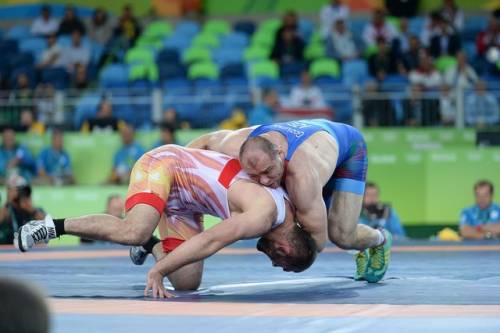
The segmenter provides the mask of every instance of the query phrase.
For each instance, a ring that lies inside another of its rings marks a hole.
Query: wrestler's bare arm
[[[221,130],[205,134],[194,140],[188,143],[186,147],[191,148],[218,151],[220,143],[226,136],[233,131],[227,130]]]
[[[314,168],[305,168],[299,173],[287,174],[286,183],[286,187],[290,198],[296,209],[296,217],[300,224],[311,236],[315,241],[319,252],[323,250],[327,239],[327,210],[322,195],[322,185],[318,175]]]
[[[217,151],[238,159],[240,147],[254,128],[255,127],[232,131],[230,130],[222,130],[206,134],[194,140],[187,145],[188,148],[193,148]]]

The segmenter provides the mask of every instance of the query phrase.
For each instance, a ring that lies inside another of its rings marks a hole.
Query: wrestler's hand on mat
[[[146,287],[144,291],[144,296],[148,296],[150,288],[152,293],[151,296],[154,298],[171,298],[175,296],[167,292],[163,284],[163,280],[164,276],[157,270],[153,267],[148,273],[147,282]]]

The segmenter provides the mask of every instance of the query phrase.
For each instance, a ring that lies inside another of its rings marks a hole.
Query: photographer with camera
[[[28,182],[23,178],[19,176],[12,176],[7,182],[7,198],[6,203],[0,208],[0,244],[12,244],[14,239],[14,232],[18,230],[18,228],[33,219],[43,219],[46,214],[41,208],[34,207],[31,196],[32,192],[32,189]]]
[[[366,182],[365,192],[363,200],[363,205],[359,222],[360,223],[367,225],[373,228],[384,228],[390,231],[395,238],[405,238],[405,231],[395,210],[387,203],[380,202],[379,197],[379,188],[374,182]]]

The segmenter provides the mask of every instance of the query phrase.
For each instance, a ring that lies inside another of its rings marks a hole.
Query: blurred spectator
[[[409,76],[410,83],[413,85],[420,85],[428,89],[437,88],[441,85],[442,79],[440,73],[435,69],[432,58],[425,52],[421,52],[419,56],[419,67],[414,70],[410,71]]]
[[[346,22],[342,19],[338,19],[333,23],[331,32],[326,39],[326,53],[328,57],[334,58],[338,60],[347,60],[357,58],[359,57],[359,52],[357,48],[356,44],[358,44],[353,37],[352,33],[347,29]]]
[[[52,133],[52,142],[50,147],[47,147],[42,150],[37,160],[38,172],[39,179],[37,183],[57,185],[66,185],[74,183],[73,173],[69,154],[64,150],[64,135],[62,131],[58,130],[54,130]]]
[[[90,84],[89,80],[86,66],[83,65],[79,63],[78,62],[75,66],[75,71],[72,77],[71,88],[78,90],[84,90],[88,88],[89,88]]]
[[[54,87],[50,84],[38,84],[35,91],[35,101],[38,121],[39,121],[43,124],[54,124],[58,120],[58,116],[56,113],[56,108],[54,99],[55,97],[55,91]]]
[[[7,200],[0,210],[0,238],[1,244],[12,244],[14,239],[14,234],[21,226],[30,221],[44,219],[45,215],[44,211],[40,208],[35,207],[32,201],[32,189],[28,182],[22,177],[16,175],[9,177],[7,183]]]
[[[41,135],[45,132],[45,125],[41,122],[36,119],[36,115],[33,109],[25,109],[21,111],[20,120],[20,124],[19,131],[23,132],[27,132],[32,134]]]
[[[99,44],[103,46],[107,44],[110,39],[112,35],[113,31],[112,23],[107,13],[104,8],[97,8],[94,12],[91,20],[89,25],[88,34],[90,39]]]
[[[442,16],[438,16],[438,22],[433,34],[430,39],[429,46],[429,51],[431,55],[435,58],[445,55],[455,56],[455,55],[461,48],[461,43],[459,35],[455,31]]]
[[[262,93],[262,103],[258,104],[249,114],[248,122],[250,126],[262,124],[269,124],[273,122],[273,118],[276,114],[276,112],[279,106],[279,100],[277,92],[273,89],[264,89]]]
[[[496,18],[494,14],[489,17],[487,29],[479,33],[476,38],[476,47],[478,59],[482,68],[481,68],[483,72],[488,71],[491,66],[489,63],[493,63],[494,66],[497,61],[490,61],[487,56],[488,52],[495,52],[495,48],[497,50],[497,54],[500,49],[500,29],[499,18]]]
[[[183,124],[182,124],[178,118],[178,115],[176,111],[173,107],[168,107],[163,113],[161,122],[167,124],[176,130],[180,128],[184,128]]]
[[[467,125],[478,127],[493,126],[498,124],[500,120],[500,112],[498,103],[494,95],[487,91],[486,83],[483,81],[477,81],[474,92],[467,97],[465,103],[465,121]]]
[[[456,54],[457,63],[455,67],[448,69],[444,76],[444,81],[447,85],[454,86],[458,86],[464,88],[468,88],[474,85],[478,80],[478,76],[474,69],[468,64],[467,59],[465,52],[461,51]]]
[[[464,17],[463,12],[459,9],[454,0],[443,0],[441,10],[440,8],[440,13],[446,22],[448,22],[454,30],[459,31],[463,30],[464,24]]]
[[[420,2],[420,0],[385,0],[385,6],[387,9],[390,16],[400,17],[404,17],[408,18],[416,16],[417,12]]]
[[[392,25],[385,21],[385,13],[383,9],[376,9],[373,13],[373,18],[371,23],[367,23],[363,31],[363,40],[366,46],[368,47],[376,45],[378,40],[383,39],[389,45],[397,35],[397,31]]]
[[[287,10],[289,11],[285,12],[282,18],[282,23],[279,29],[277,29],[275,36],[275,43],[281,38],[283,30],[291,30],[296,34],[298,35],[299,17],[298,19],[297,13],[291,10]]]
[[[392,52],[399,56],[403,54],[410,49],[410,40],[412,36],[411,32],[409,30],[409,22],[407,18],[401,18],[399,21],[399,32],[396,37],[392,41]]]
[[[393,237],[398,238],[405,238],[405,231],[400,221],[400,218],[390,204],[381,202],[379,198],[379,188],[375,183],[367,182],[363,200],[363,204],[359,223],[378,229],[382,228],[386,229],[392,233]]]
[[[388,74],[396,73],[396,65],[395,60],[392,56],[390,51],[387,46],[385,39],[381,37],[377,39],[377,52],[369,57],[368,62],[368,66],[370,75],[374,77],[379,81],[383,81]]]
[[[394,108],[388,96],[379,91],[377,83],[372,81],[366,83],[362,102],[362,110],[364,122],[364,126],[392,126],[396,125],[396,117]]]
[[[407,126],[434,126],[440,124],[439,101],[432,96],[425,96],[422,92],[422,87],[418,85],[412,85],[410,88],[410,96],[403,101],[404,121]]]
[[[107,199],[106,208],[104,212],[104,214],[112,215],[113,216],[118,218],[122,218],[124,217],[125,209],[125,204],[123,198],[120,194],[110,194]],[[83,238],[80,238],[80,242],[84,244],[88,244],[97,242],[94,240],[87,239]],[[104,242],[98,242],[101,243],[106,243]]]
[[[301,37],[298,35],[296,30],[291,27],[288,27],[284,29],[280,29],[280,33],[276,39],[272,51],[271,55],[271,59],[275,60],[280,64],[284,64],[295,63],[303,61],[303,56],[305,44]]]
[[[317,109],[326,107],[326,103],[320,88],[314,85],[313,84],[310,75],[308,71],[303,71],[301,75],[301,80],[300,85],[292,88],[290,96],[290,107]]]
[[[234,130],[243,128],[248,127],[247,118],[243,109],[239,107],[234,107],[231,113],[231,117],[223,121],[219,126],[219,128],[229,130]]]
[[[4,128],[2,135],[2,145],[0,151],[0,183],[4,183],[5,180],[13,174],[22,176],[24,178],[29,182],[36,173],[36,166],[35,161],[30,151],[22,145],[17,144],[14,130],[10,128]]]
[[[72,41],[70,47],[64,49],[61,58],[61,62],[66,68],[69,73],[74,73],[77,65],[78,64],[85,66],[89,65],[90,59],[90,49],[82,44],[80,31],[76,30],[71,33]]]
[[[59,26],[59,21],[51,16],[51,10],[49,6],[44,5],[41,9],[41,15],[32,22],[31,29],[31,34],[38,36],[47,36],[56,33]]]
[[[431,38],[441,33],[441,25],[443,21],[443,17],[439,11],[434,11],[429,13],[428,17],[425,19],[424,26],[420,34],[420,41],[424,47],[428,47],[430,44]]]
[[[86,31],[85,27],[82,21],[76,16],[75,9],[73,6],[70,5],[66,7],[64,16],[59,25],[57,35],[68,35],[72,34],[75,30],[79,31],[81,36],[85,35]]]
[[[122,147],[114,154],[112,174],[111,173],[110,182],[116,184],[127,184],[129,180],[131,170],[134,164],[144,153],[144,149],[139,144],[135,142],[135,132],[133,127],[129,125],[125,125],[120,131],[122,142]]]
[[[349,7],[343,4],[341,0],[331,0],[330,3],[323,6],[320,11],[320,31],[322,39],[328,39],[332,31],[332,27],[335,25],[338,20],[347,21],[349,17]]]
[[[43,69],[48,68],[57,67],[61,66],[61,49],[57,43],[57,37],[54,33],[47,36],[47,49],[43,50],[40,62],[35,66],[39,69]]]
[[[476,204],[462,210],[461,214],[459,227],[461,236],[466,239],[487,239],[500,237],[500,205],[493,202],[494,188],[493,184],[489,181],[485,180],[480,180],[474,186],[475,200]]]
[[[158,141],[154,144],[152,148],[156,148],[164,145],[171,144],[177,144],[175,134],[175,128],[173,127],[168,123],[165,123],[165,122],[160,124],[159,129],[160,127],[160,137]]]
[[[456,103],[456,98],[449,85],[443,85],[441,89],[441,93],[440,95],[439,102],[441,117],[441,121],[443,125],[447,126],[456,124],[455,123],[456,116],[457,112]]]
[[[132,7],[129,5],[123,6],[122,15],[118,18],[118,23],[114,30],[113,35],[121,41],[122,45],[129,47],[134,44],[135,40],[140,34],[141,30],[139,22],[135,16],[134,16]]]
[[[12,278],[0,277],[0,294],[2,297],[2,311],[0,311],[0,332],[5,333],[50,333],[50,314],[49,307],[44,296],[39,290],[26,282],[22,282],[21,276],[17,275]]]
[[[121,127],[125,126],[125,123],[114,116],[111,102],[107,100],[103,100],[99,105],[98,111],[95,117],[90,119],[83,124],[82,129],[83,132],[89,132],[87,131],[96,132],[109,132],[118,131]]]
[[[31,83],[29,78],[27,74],[22,71],[16,78],[16,83],[12,91],[10,98],[12,105],[10,112],[3,117],[8,117],[8,124],[16,128],[20,126],[21,115],[22,111],[26,110],[30,110],[33,106],[33,91],[31,87]]]
[[[405,71],[409,71],[417,69],[419,66],[420,53],[422,52],[420,41],[417,36],[411,35],[409,41],[409,49],[402,54],[400,61]]]

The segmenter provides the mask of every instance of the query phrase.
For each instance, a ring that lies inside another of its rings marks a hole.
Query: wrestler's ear
[[[276,246],[276,251],[278,254],[287,256],[291,254],[292,253],[292,249],[290,243],[288,242],[284,242],[280,241]]]
[[[285,153],[283,147],[284,146],[278,145],[277,147],[277,151],[280,158],[280,159],[284,159],[285,157]]]

